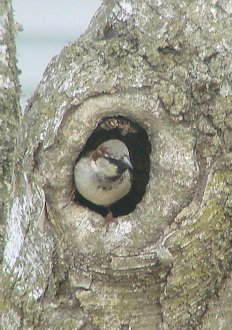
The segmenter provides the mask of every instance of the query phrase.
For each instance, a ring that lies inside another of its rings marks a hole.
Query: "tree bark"
[[[6,223],[9,194],[11,189],[11,180],[13,168],[12,167],[14,155],[14,151],[16,136],[20,119],[19,99],[20,95],[20,88],[18,78],[18,70],[16,64],[16,51],[14,37],[16,26],[14,25],[12,13],[11,1],[2,1],[0,5],[1,20],[0,25],[0,37],[1,41],[0,48],[0,105],[1,103],[0,112],[0,144],[1,149],[0,158],[0,192],[1,190],[0,199],[0,260],[2,262],[5,238],[5,227]]]
[[[8,213],[3,218],[7,223],[7,238],[3,261],[1,314],[3,329],[229,329],[231,324],[232,282],[231,278],[232,154],[231,68],[232,31],[231,4],[226,1],[179,1],[109,0],[104,2],[85,34],[77,41],[64,48],[50,63],[26,110],[17,138],[17,147],[14,152],[14,169],[11,174],[10,199],[6,199]],[[144,197],[132,213],[118,218],[107,228],[101,215],[69,199],[73,186],[73,166],[86,141],[104,117],[122,115],[146,129],[151,145],[149,182]]]

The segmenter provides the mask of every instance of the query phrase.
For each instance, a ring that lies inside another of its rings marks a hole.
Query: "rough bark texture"
[[[49,65],[27,109],[19,135],[13,182],[13,190],[8,219],[8,238],[4,256],[3,296],[6,300],[0,305],[5,329],[180,329],[230,329],[231,316],[228,310],[232,295],[230,271],[232,255],[231,243],[232,189],[232,113],[231,109],[232,35],[232,5],[227,1],[177,1],[111,0],[104,3],[88,30],[78,41],[66,47]],[[122,115],[140,124],[147,132],[152,146],[150,178],[145,196],[132,213],[117,219],[107,231],[102,216],[67,200],[73,187],[73,165],[85,142],[101,119],[112,115]]]
[[[5,227],[7,215],[7,208],[9,204],[8,197],[9,199],[10,186],[12,171],[12,166],[14,154],[15,139],[19,122],[20,113],[19,112],[19,97],[20,91],[18,77],[18,71],[16,65],[16,52],[14,38],[16,28],[13,21],[11,2],[2,0],[0,4],[0,262],[2,261],[5,237]]]

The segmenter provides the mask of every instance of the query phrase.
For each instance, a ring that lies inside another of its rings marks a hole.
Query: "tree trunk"
[[[14,134],[3,145],[14,168],[6,167],[11,174],[5,176],[11,184],[3,219],[7,224],[7,237],[3,260],[1,313],[3,329],[230,329],[232,318],[231,240],[232,194],[232,122],[231,99],[232,28],[231,5],[226,1],[181,1],[107,0],[103,4],[85,34],[76,42],[64,48],[60,55],[51,61],[26,111],[17,136],[17,145],[12,156],[14,141]],[[77,202],[71,197],[74,188],[73,169],[76,160],[89,138],[105,125],[120,118],[132,124],[131,130],[122,133],[123,138],[130,135],[134,127],[140,127],[147,135],[146,147],[139,151],[141,138],[134,142],[132,152],[141,156],[146,153],[150,159],[149,176],[145,194],[132,211],[118,217],[107,228],[104,218],[97,210]],[[10,125],[18,118],[12,105],[17,103],[17,79],[10,107],[6,102]],[[5,192],[8,197],[8,185],[4,185]]]
[[[13,168],[12,167],[14,155],[15,140],[20,120],[20,113],[19,104],[20,90],[18,78],[18,71],[16,65],[16,52],[14,38],[16,27],[13,21],[12,10],[10,1],[2,1],[0,5],[1,18],[0,27],[0,36],[1,40],[0,51],[1,60],[0,65],[0,102],[1,106],[0,111],[0,145],[1,149],[0,158],[0,192],[1,190],[0,199],[0,261],[2,261],[5,237],[5,230],[9,201],[11,186],[10,188]]]

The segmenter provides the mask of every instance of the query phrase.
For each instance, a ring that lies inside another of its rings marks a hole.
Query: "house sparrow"
[[[117,139],[110,139],[99,145],[95,150],[88,153],[77,160],[74,170],[74,175],[76,187],[79,193],[87,200],[99,206],[109,207],[122,198],[130,191],[132,183],[132,173],[133,167],[130,160],[129,151],[126,145],[121,141]]]

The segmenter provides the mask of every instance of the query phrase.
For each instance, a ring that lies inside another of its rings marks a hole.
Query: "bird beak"
[[[125,164],[127,168],[133,170],[133,167],[129,158],[125,157],[123,159],[123,163]]]

